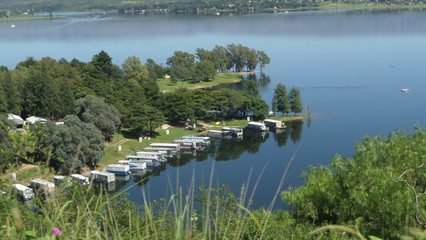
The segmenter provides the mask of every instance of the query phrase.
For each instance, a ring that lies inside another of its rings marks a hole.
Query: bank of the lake
[[[196,125],[201,126],[205,126],[206,130],[200,132],[200,127],[195,129],[187,129],[183,127],[176,126],[164,125],[160,128],[156,130],[156,135],[152,137],[144,136],[141,143],[137,137],[128,137],[125,131],[115,134],[113,140],[106,145],[105,154],[99,163],[97,169],[102,170],[109,164],[113,164],[129,155],[133,155],[135,151],[141,151],[152,143],[168,143],[174,140],[179,139],[183,136],[192,135],[196,136],[201,135],[205,135],[209,129],[213,130],[228,127],[245,128],[247,125],[247,120],[242,120],[234,119],[221,122],[218,125],[218,122],[201,122]],[[267,117],[270,119],[279,120],[285,123],[298,120],[310,118],[313,115],[294,115],[282,116],[276,115],[278,116]],[[119,152],[117,147],[120,146],[121,150]]]

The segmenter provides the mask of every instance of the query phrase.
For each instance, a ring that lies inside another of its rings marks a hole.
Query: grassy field
[[[170,81],[162,79],[157,80],[158,87],[159,85],[160,92],[164,92],[173,91],[179,88],[197,89],[198,88],[207,88],[223,84],[238,82],[242,80],[240,74],[236,73],[221,73],[216,76],[212,81],[208,82],[195,83],[183,82],[173,83]]]

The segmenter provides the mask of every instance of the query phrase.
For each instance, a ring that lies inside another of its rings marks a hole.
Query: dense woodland
[[[64,173],[79,172],[84,166],[95,167],[103,155],[104,141],[110,141],[115,133],[124,128],[135,137],[155,134],[155,129],[165,123],[181,126],[199,120],[221,120],[250,117],[262,120],[269,111],[269,106],[259,96],[259,81],[254,74],[242,80],[242,90],[223,89],[219,90],[190,90],[182,88],[172,92],[160,92],[156,81],[168,81],[172,85],[177,82],[184,81],[192,82],[213,81],[216,74],[231,71],[262,69],[270,60],[266,53],[240,45],[230,44],[226,47],[216,46],[213,50],[197,49],[195,54],[177,51],[167,59],[167,67],[148,59],[144,65],[138,57],[133,56],[126,59],[121,67],[113,64],[110,56],[104,50],[93,56],[92,61],[85,63],[73,58],[70,62],[64,59],[55,60],[48,57],[37,60],[30,57],[17,65],[13,71],[5,67],[0,67],[0,111],[4,116],[1,130],[4,137],[0,140],[4,146],[0,163],[2,171],[9,167],[22,162],[42,163]],[[6,113],[18,114],[25,119],[30,116],[42,117],[52,121],[45,125],[32,126],[24,136],[18,132],[8,131],[12,126],[5,121]],[[300,94],[293,105],[300,107],[291,111],[276,109],[283,114],[302,112]],[[63,125],[55,125],[53,121],[64,121]],[[290,95],[285,94],[278,97],[288,99]],[[28,143],[34,150],[26,151]],[[167,74],[170,78],[164,79]]]
[[[378,4],[389,5],[394,4],[401,5],[422,4],[421,0],[368,0],[364,1],[352,0],[347,0],[343,1],[337,0],[330,1],[292,0],[271,0],[263,1],[257,0],[253,1],[249,0],[230,1],[218,0],[182,0],[178,1],[162,0],[157,1],[139,0],[133,1],[111,0],[96,0],[92,1],[76,0],[72,1],[58,0],[42,0],[38,1],[22,0],[0,0],[0,17],[7,17],[18,14],[30,14],[41,12],[46,12],[50,13],[54,12],[77,11],[118,11],[124,13],[138,14],[145,13],[214,13],[221,12],[248,13],[270,11],[274,11],[278,9],[301,8],[316,8],[325,3],[366,4],[364,5]]]

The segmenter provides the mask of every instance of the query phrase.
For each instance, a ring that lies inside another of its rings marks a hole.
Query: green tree
[[[102,99],[89,95],[85,97],[80,99],[75,102],[75,113],[82,122],[91,123],[97,127],[102,133],[106,140],[109,141],[112,139],[114,133],[118,131],[121,124],[120,115],[117,109],[113,106],[106,104]]]
[[[183,67],[187,69],[191,69],[193,66],[195,62],[195,55],[186,52],[180,51],[175,51],[173,56],[168,58],[167,60],[167,64],[170,66],[175,67],[179,66]]]
[[[0,172],[3,173],[8,169],[8,165],[11,163],[11,159],[9,158],[9,154],[11,151],[11,140],[8,132],[8,128],[5,122],[7,117],[3,116],[0,119]]]
[[[136,133],[140,136],[147,132],[151,135],[153,135],[155,129],[161,126],[165,122],[165,118],[159,110],[154,107],[148,105],[142,104],[137,104],[132,107],[130,111],[131,117],[129,117],[128,122],[129,126],[132,130],[132,131]]]
[[[243,91],[252,96],[259,97],[260,97],[259,87],[258,83],[256,79],[256,75],[252,74],[249,74],[247,78],[243,79],[242,84]]]
[[[256,50],[247,48],[248,47],[242,47],[244,56],[245,66],[246,66],[248,71],[252,71],[255,69],[259,62],[258,56]]]
[[[92,124],[83,122],[76,116],[72,115],[67,115],[64,120],[65,125],[56,125],[52,123],[49,123],[44,126],[44,130],[45,134],[42,139],[43,146],[51,150],[52,154],[49,164],[51,166],[66,174],[80,172],[85,165],[93,169],[100,160],[104,153],[104,138],[100,131]]]
[[[186,89],[182,89],[174,92],[163,94],[161,99],[162,105],[161,109],[164,115],[168,121],[172,122],[177,123],[181,121],[185,121],[194,117],[194,104],[191,99],[189,93]]]
[[[23,92],[23,109],[22,116],[27,117],[32,115],[53,118],[59,117],[58,112],[60,105],[59,96],[59,92],[57,86],[52,78],[45,69],[36,69],[32,68],[30,71],[30,76],[25,82]]]
[[[231,69],[232,68],[231,57],[230,53],[229,53],[225,47],[216,45],[213,49],[211,53],[212,55],[214,65],[215,63],[215,68],[220,72],[224,72]]]
[[[6,103],[6,109],[10,112],[14,114],[20,114],[20,93],[19,89],[20,85],[18,81],[13,80],[9,70],[5,67],[0,67],[0,85],[2,85],[2,88],[4,93],[0,95],[0,100],[3,96]]]
[[[234,69],[236,72],[240,72],[244,67],[245,63],[241,44],[235,45],[237,44],[230,44],[228,45],[227,46],[227,50],[230,55],[231,65]]]
[[[207,60],[203,60],[195,64],[194,71],[194,75],[193,80],[194,78],[194,82],[211,81],[215,75],[216,74],[216,70],[214,65],[211,61]]]
[[[124,62],[122,66],[122,67],[124,71],[124,78],[133,85],[136,86],[141,86],[147,80],[149,76],[148,67],[143,65],[138,57],[132,56],[133,57],[128,57]]]
[[[290,90],[289,95],[289,101],[291,108],[291,112],[296,113],[301,113],[303,109],[303,105],[302,103],[300,90],[297,88],[294,87]]]
[[[149,58],[148,58],[145,65],[147,66],[149,74],[149,78],[151,79],[155,79],[163,77],[165,75],[164,68],[162,65],[158,65],[153,59]]]
[[[287,93],[285,85],[281,84],[278,84],[275,89],[274,92],[272,104],[272,110],[275,114],[275,112],[280,112],[284,114],[291,112],[291,107]]]
[[[260,65],[260,69],[262,70],[265,66],[266,65],[270,63],[270,59],[268,55],[263,51],[259,51],[261,50],[257,51],[258,60]]]

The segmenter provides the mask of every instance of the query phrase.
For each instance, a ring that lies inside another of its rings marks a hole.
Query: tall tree
[[[241,44],[235,45],[237,44],[231,44],[227,45],[227,51],[229,52],[232,66],[236,72],[240,72],[244,67],[245,63],[244,61],[244,57]]]
[[[143,65],[138,57],[133,56],[127,58],[122,65],[123,71],[124,69],[124,78],[133,85],[136,86],[141,86],[148,79],[149,75],[147,66]]]
[[[129,127],[140,136],[147,132],[151,135],[153,134],[155,129],[162,125],[165,121],[164,117],[160,111],[154,107],[140,103],[133,106],[130,111],[131,116],[128,120]]]
[[[265,66],[265,65],[270,63],[270,59],[268,55],[263,51],[259,51],[261,50],[257,51],[257,54],[260,65],[260,69],[263,70],[263,69]]]
[[[256,75],[252,74],[251,74],[246,77],[248,78],[243,79],[242,83],[243,87],[243,91],[247,93],[252,96],[259,97],[260,97],[259,86],[258,84]]]
[[[53,118],[59,117],[58,112],[61,103],[59,100],[59,92],[57,86],[51,77],[45,69],[37,69],[31,68],[29,78],[25,82],[23,93],[24,98],[23,101],[23,111],[22,115],[25,117],[32,115]]]
[[[231,57],[230,53],[229,53],[225,47],[216,45],[213,49],[212,52],[213,63],[215,64],[216,69],[220,72],[224,72],[231,69],[232,68]]]
[[[272,104],[272,111],[275,112],[280,112],[284,114],[291,112],[291,107],[287,93],[285,85],[281,84],[278,84],[275,89],[274,92]]]
[[[171,122],[177,123],[181,121],[185,121],[188,119],[192,119],[194,115],[194,102],[190,99],[190,95],[187,90],[183,89],[173,92],[167,93],[162,95],[162,110],[166,118]]]
[[[168,58],[167,60],[167,64],[173,67],[175,67],[180,66],[185,68],[190,69],[192,68],[195,62],[195,55],[186,52],[180,51],[175,51],[173,56]]]
[[[0,67],[0,83],[2,86],[4,93],[3,95],[5,99],[7,107],[6,107],[9,113],[10,112],[14,114],[20,114],[21,107],[20,106],[21,101],[20,97],[20,93],[19,89],[20,85],[18,81],[13,80],[9,70],[5,67]]]
[[[303,105],[302,103],[300,90],[297,88],[294,87],[290,90],[289,95],[289,100],[291,108],[291,112],[296,113],[301,113],[303,109]]]
[[[110,141],[112,138],[114,133],[118,131],[121,124],[120,115],[117,109],[113,106],[107,104],[101,99],[90,95],[83,98],[77,100],[75,104],[75,114],[79,117],[81,121],[95,125],[102,133],[107,141]]]
[[[194,71],[194,78],[193,76],[194,82],[211,81],[214,76],[215,76],[216,72],[214,65],[211,61],[207,60],[203,60],[195,64]]]

